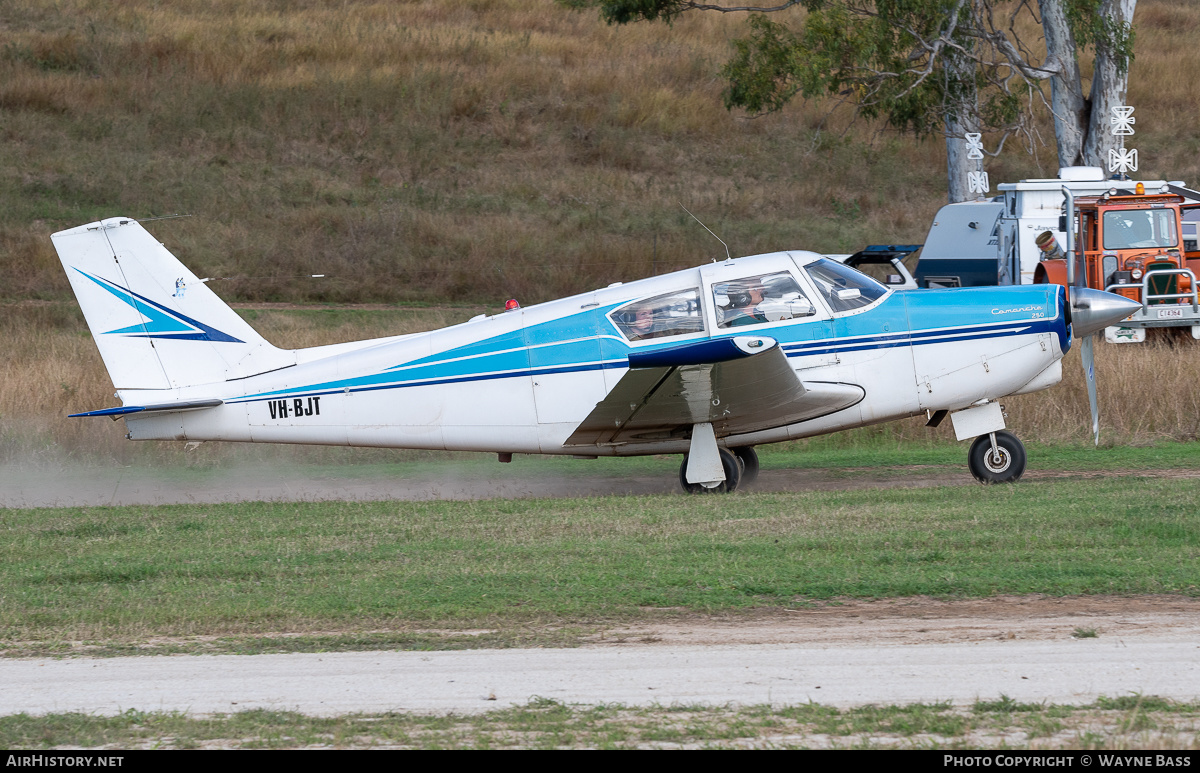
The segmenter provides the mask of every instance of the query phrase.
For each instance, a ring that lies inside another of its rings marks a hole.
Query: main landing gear
[[[686,476],[689,456],[685,453],[680,468],[679,477],[682,488],[686,493],[695,494],[730,493],[736,490],[739,485],[753,483],[758,476],[759,464],[757,455],[753,447],[746,446],[734,449],[718,449],[726,480],[710,488],[699,483],[688,483]]]
[[[973,476],[983,484],[1014,482],[1020,478],[1026,468],[1026,454],[1023,444],[1016,436],[1006,431],[997,432],[977,437],[972,444],[968,454],[968,465]]]
[[[741,464],[742,469],[741,480],[741,484],[751,484],[755,482],[758,476],[759,470],[759,461],[756,452],[752,446],[746,446],[733,449],[733,453]]]

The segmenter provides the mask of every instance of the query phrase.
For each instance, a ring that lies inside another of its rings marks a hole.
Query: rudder
[[[53,242],[116,389],[170,389],[242,378],[296,364],[295,354],[267,342],[135,220],[119,216],[52,234]]]

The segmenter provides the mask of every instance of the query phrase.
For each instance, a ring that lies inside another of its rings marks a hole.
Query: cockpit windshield
[[[827,259],[821,259],[803,266],[834,313],[850,311],[868,306],[888,292],[887,287],[873,279],[843,264]]]
[[[1140,209],[1136,210],[1111,210],[1103,213],[1103,249],[1158,248],[1176,247],[1178,243],[1175,214],[1175,209]]]

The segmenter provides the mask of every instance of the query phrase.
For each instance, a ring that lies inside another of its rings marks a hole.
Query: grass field
[[[874,490],[698,497],[677,496],[451,502],[251,503],[232,505],[0,510],[5,542],[0,547],[0,646],[6,655],[85,653],[310,651],[317,649],[481,647],[571,643],[608,625],[685,613],[800,607],[843,597],[986,597],[998,594],[1200,594],[1200,531],[1191,515],[1200,492],[1200,479],[1140,476],[1134,471],[1119,476],[1038,480],[1012,486]],[[1167,457],[1186,464],[1198,454],[1195,445],[1124,456],[1129,468],[1160,469]],[[454,632],[482,628],[496,633],[464,638]],[[149,640],[165,636],[179,639],[146,647]],[[870,476],[870,468],[847,473]]]
[[[235,300],[374,301],[537,301],[709,260],[722,249],[681,210],[684,203],[742,255],[792,247],[844,253],[868,244],[920,242],[946,194],[945,150],[939,137],[916,142],[826,103],[794,104],[778,115],[752,118],[723,109],[719,71],[746,27],[737,14],[687,14],[673,25],[606,26],[594,10],[571,11],[550,0],[442,0],[279,4],[270,0],[129,1],[112,8],[86,0],[28,0],[0,7],[5,40],[0,52],[0,252],[3,299],[64,298],[70,294],[47,237],[53,231],[117,214],[143,218],[183,212],[191,218],[153,222],[149,228],[201,276],[220,277],[213,288]],[[1142,175],[1197,183],[1200,173],[1200,113],[1187,75],[1200,69],[1195,37],[1200,10],[1185,0],[1142,0],[1137,7],[1136,59],[1130,71],[1128,103],[1135,106]],[[1032,157],[1013,142],[985,166],[993,183],[1054,174],[1057,166],[1049,120],[1042,114]],[[1026,41],[1034,51],[1042,44],[1036,32]]]
[[[65,420],[66,413],[112,405],[111,387],[48,239],[51,232],[105,216],[189,215],[147,226],[220,294],[278,346],[299,347],[428,329],[462,321],[516,294],[525,304],[704,262],[724,253],[678,206],[684,203],[742,254],[797,247],[837,253],[880,242],[919,242],[945,196],[944,148],[937,138],[915,143],[825,104],[795,104],[780,114],[752,120],[721,108],[718,71],[742,22],[695,13],[670,26],[605,27],[594,14],[509,0],[319,3],[225,0],[96,4],[90,0],[36,0],[0,5],[0,270],[0,462],[15,473],[39,466],[145,464],[204,479],[250,461],[354,472],[349,463],[415,472],[452,463],[465,474],[490,474],[478,457],[373,450],[131,444],[112,422]],[[1195,376],[1196,343],[1098,349],[1104,448],[1087,449],[1086,402],[1077,353],[1069,355],[1062,386],[1005,401],[1011,425],[1031,446],[1031,468],[1112,472],[1108,477],[1028,481],[1012,487],[546,500],[0,509],[0,656],[574,645],[608,625],[686,614],[793,608],[851,597],[1200,593],[1200,532],[1192,518],[1200,481],[1136,473],[1194,467],[1200,459],[1200,381]],[[980,705],[967,712],[938,705],[864,710],[579,709],[546,702],[477,719],[398,716],[322,720],[259,712],[200,720],[168,715],[0,717],[0,747],[87,745],[394,745],[426,747],[755,745],[1195,746],[1195,706],[1146,701],[1082,708]],[[1182,0],[1141,0],[1129,102],[1137,107],[1141,175],[1200,183],[1200,112],[1188,74],[1200,71],[1200,9]],[[854,478],[914,465],[962,467],[964,448],[913,420],[765,450],[766,469],[820,467]],[[993,182],[1054,174],[1053,144],[1043,115],[1043,143],[1027,156],[1013,146],[986,165]],[[537,475],[675,473],[676,458],[575,463],[542,459]]]
[[[407,714],[359,715],[320,719],[278,711],[253,711],[202,718],[134,711],[110,718],[74,714],[0,717],[0,746],[11,749],[102,747],[114,749],[307,748],[523,749],[626,748],[670,749],[691,748],[744,749],[866,748],[977,749],[1196,749],[1198,705],[1130,695],[1083,706],[1028,704],[1005,699],[977,703],[965,708],[941,704],[874,706],[843,710],[818,705],[726,707],[688,706],[640,708],[611,705],[578,708],[542,698],[524,706],[478,715],[427,716]]]

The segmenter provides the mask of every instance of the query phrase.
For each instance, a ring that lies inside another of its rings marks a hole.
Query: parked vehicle
[[[1075,284],[1113,292],[1141,303],[1141,308],[1105,332],[1109,342],[1144,342],[1148,328],[1189,328],[1193,337],[1200,338],[1200,306],[1198,302],[1196,272],[1200,270],[1200,253],[1195,222],[1182,220],[1200,206],[1200,193],[1187,189],[1182,183],[1158,180],[1137,182],[1105,179],[1102,169],[1089,167],[1061,168],[1058,179],[1036,179],[998,185],[1001,195],[989,200],[951,204],[940,210],[930,230],[914,276],[919,287],[954,287],[1044,283],[1071,284],[1067,255],[1075,254]]]
[[[917,289],[918,285],[914,277],[903,261],[921,249],[922,245],[915,245],[871,245],[853,254],[837,254],[825,256],[831,259],[845,264],[865,274],[890,287],[897,289]]]

